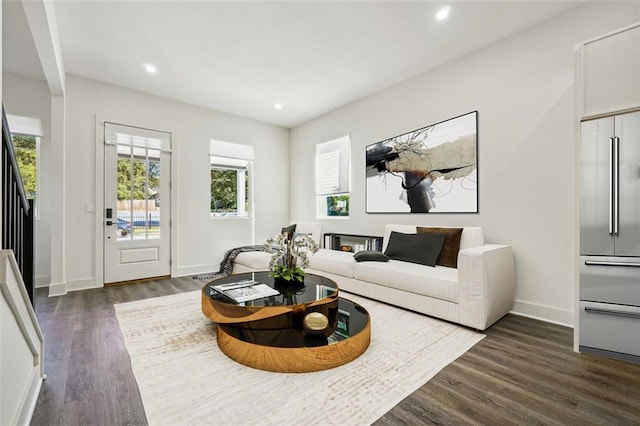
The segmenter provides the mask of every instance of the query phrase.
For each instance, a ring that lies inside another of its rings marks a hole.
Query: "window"
[[[38,167],[40,150],[40,143],[42,132],[40,119],[13,115],[7,115],[7,119],[11,133],[21,178],[27,198],[34,200],[35,218],[39,218],[39,212],[37,200],[39,181]]]
[[[212,140],[210,152],[211,179],[210,186],[210,207],[211,217],[230,217],[243,218],[250,217],[251,207],[251,174],[252,162],[254,155],[252,146]]]
[[[105,144],[115,146],[117,157],[115,163],[104,163],[110,167],[115,167],[115,182],[106,182],[105,187],[115,186],[115,199],[110,200],[116,204],[117,233],[118,241],[127,240],[148,240],[161,238],[162,221],[161,188],[168,190],[168,182],[162,182],[162,164],[167,164],[162,159],[166,153],[171,153],[171,137],[170,133],[106,122],[105,127]]]
[[[335,140],[316,145],[316,180],[317,214],[317,218],[340,217],[349,217],[350,185],[349,137],[346,136]]]

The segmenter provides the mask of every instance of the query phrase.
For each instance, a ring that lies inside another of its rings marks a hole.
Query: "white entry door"
[[[108,123],[105,123],[104,184],[104,283],[110,283],[170,275],[170,166],[171,162],[170,145],[170,134]]]

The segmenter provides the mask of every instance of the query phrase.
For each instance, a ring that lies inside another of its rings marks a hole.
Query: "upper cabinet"
[[[581,118],[616,112],[640,107],[640,23],[584,43],[578,50],[578,89],[582,89],[582,98],[578,97],[578,111]]]

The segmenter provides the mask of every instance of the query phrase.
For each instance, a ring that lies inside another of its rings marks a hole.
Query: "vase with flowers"
[[[309,235],[300,235],[296,236],[291,233],[284,232],[266,240],[265,250],[273,254],[269,263],[269,276],[273,278],[276,282],[292,284],[302,284],[304,280],[304,270],[309,264],[309,253],[313,254],[317,252],[319,248],[317,243]]]

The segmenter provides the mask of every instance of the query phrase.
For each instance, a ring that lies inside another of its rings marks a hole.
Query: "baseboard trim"
[[[67,281],[67,291],[76,291],[97,288],[102,288],[102,285],[96,285],[96,278],[86,278],[77,280]]]
[[[550,306],[519,300],[515,300],[514,306],[511,313],[521,316],[556,324],[572,328],[574,327],[574,315],[573,311],[565,310]]]
[[[49,286],[49,297],[53,297],[66,295],[67,293],[67,284],[65,283],[51,283]]]
[[[102,288],[102,285],[96,284],[95,278],[87,278],[83,279],[68,281],[65,283],[53,283],[49,285],[49,297],[66,295],[68,292],[84,290],[98,288]]]
[[[51,276],[47,275],[45,276],[36,276],[35,279],[35,286],[36,288],[40,288],[49,287],[49,286],[51,282]]]

